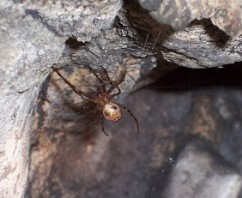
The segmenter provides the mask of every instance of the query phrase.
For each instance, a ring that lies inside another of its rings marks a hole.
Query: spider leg
[[[105,135],[109,137],[109,134],[105,131],[104,126],[104,119],[102,114],[101,116],[101,123],[102,131]]]
[[[121,91],[118,87],[118,92],[110,95],[110,98],[112,98],[120,94],[121,92]]]
[[[98,66],[104,71],[106,77],[108,80],[111,86],[115,86],[113,82],[111,80],[108,74],[106,69],[102,66]]]
[[[121,69],[119,69],[117,77],[113,82],[112,80],[112,84],[115,85],[109,89],[108,92],[109,93],[111,93],[114,88],[117,88],[118,90],[118,92],[110,95],[110,99],[111,98],[120,94],[121,92],[118,86],[119,85],[124,81],[126,74],[126,69],[125,65],[131,64],[135,63],[133,58],[131,56],[127,58],[120,66]]]
[[[133,58],[131,57],[133,56],[129,56],[120,66],[119,72],[116,79],[113,82],[112,80],[112,84],[115,85],[108,90],[108,93],[112,93],[110,92],[115,88],[119,89],[118,90],[118,93],[111,94],[110,97],[111,98],[112,98],[120,94],[121,92],[118,86],[119,85],[124,81],[126,74],[127,71],[126,72],[126,67],[124,66],[131,64],[135,64],[137,61]],[[129,77],[135,81],[132,77],[128,74],[126,75],[129,75]]]
[[[120,104],[119,104],[123,109],[129,113],[136,123],[137,131],[139,133],[140,133],[139,128],[139,124],[137,119],[131,111],[131,110],[127,108],[127,107]]]
[[[120,88],[118,86],[115,82],[111,81],[111,80],[108,74],[106,69],[102,66],[98,66],[104,71],[105,75],[108,80],[110,85],[111,85],[111,87],[108,91],[108,93],[111,93],[112,90],[116,88],[118,91],[119,92],[110,95],[110,98],[114,98],[112,97],[119,95],[121,92]]]
[[[67,80],[58,70],[58,69],[52,67],[53,71],[57,73],[59,77],[61,77],[64,81],[65,83],[69,85],[69,86],[76,94],[80,96],[84,99],[92,102],[97,103],[93,98],[89,97],[82,92],[82,91],[78,89]]]
[[[95,76],[99,81],[101,83],[102,89],[103,92],[107,92],[106,91],[105,83],[103,81],[96,73],[90,66],[86,65],[85,66],[89,68],[89,69]]]

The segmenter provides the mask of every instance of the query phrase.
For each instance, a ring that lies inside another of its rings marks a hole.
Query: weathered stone
[[[30,1],[0,1],[0,22],[1,26],[0,33],[0,54],[1,84],[0,103],[1,107],[0,124],[1,131],[0,136],[1,141],[0,156],[1,167],[0,172],[1,177],[0,186],[0,197],[22,197],[25,191],[27,178],[28,169],[30,129],[33,119],[32,111],[36,106],[36,100],[41,85],[50,71],[48,68],[58,61],[62,54],[65,46],[65,42],[69,36],[76,35],[78,30],[79,39],[85,40],[89,40],[92,36],[100,34],[102,28],[109,28],[121,5],[120,1],[116,1],[111,1],[103,2],[102,8],[95,6],[88,6],[92,1],[82,1],[82,4],[77,8],[77,2],[71,2],[53,1],[40,2],[34,3]],[[79,28],[75,25],[78,20],[82,22]],[[95,25],[90,26],[90,21],[95,22]],[[82,14],[88,15],[85,17],[80,15]],[[81,34],[81,28],[85,33]]]
[[[25,191],[28,167],[29,143],[31,129],[30,128],[35,118],[32,113],[36,107],[36,99],[43,83],[51,72],[50,67],[54,65],[58,67],[65,66],[90,65],[97,69],[99,65],[104,66],[110,73],[115,75],[115,70],[122,61],[130,55],[139,62],[128,69],[131,77],[127,78],[122,85],[122,90],[128,93],[138,79],[142,78],[157,65],[161,66],[155,71],[163,72],[172,69],[176,66],[167,63],[164,59],[182,66],[194,68],[201,68],[216,67],[241,60],[240,37],[228,38],[210,23],[206,21],[195,22],[185,30],[175,32],[168,27],[160,24],[155,21],[142,9],[135,2],[127,1],[120,11],[122,3],[118,0],[96,1],[49,1],[38,2],[26,1],[10,1],[2,0],[0,4],[0,22],[1,26],[0,47],[0,73],[1,85],[0,102],[1,110],[0,118],[1,140],[0,157],[1,167],[0,171],[1,179],[0,195],[4,197],[21,197]],[[212,21],[225,31],[230,30],[236,34],[238,30],[234,30],[237,20],[229,26],[223,29],[219,22]],[[149,80],[140,84],[141,86],[155,80],[153,75]],[[150,2],[148,9],[152,9],[158,4]],[[53,103],[58,104],[59,97]],[[226,10],[224,16],[231,12]],[[236,6],[234,14],[238,14]],[[91,90],[97,88],[88,86]]]
[[[184,29],[191,22],[196,19],[211,19],[214,25],[218,27],[229,35],[233,36],[237,36],[242,33],[241,10],[241,2],[237,1],[222,0],[216,1],[212,1],[204,0],[200,1],[170,0],[148,0],[150,1],[143,0],[139,0],[140,4],[146,9],[148,10],[152,17],[153,17],[162,24],[166,24],[169,25],[175,29]]]
[[[240,192],[242,183],[242,179],[240,174],[237,169],[226,162],[224,160],[220,155],[213,150],[210,145],[201,141],[196,141],[189,143],[179,155],[178,159],[176,161],[169,177],[167,185],[164,192],[163,197],[168,198],[178,198],[182,197],[191,198],[203,198],[207,197],[220,198],[237,198]]]
[[[187,146],[191,145],[191,140],[203,139],[202,143],[196,147],[202,154],[196,153],[200,157],[204,156],[212,161],[201,167],[200,172],[208,172],[212,168],[216,169],[216,176],[221,175],[221,186],[224,181],[224,176],[228,176],[228,180],[238,184],[233,192],[237,194],[241,175],[237,169],[242,170],[241,145],[242,138],[241,131],[241,124],[242,114],[240,109],[242,93],[240,89],[241,83],[241,70],[238,66],[231,71],[229,66],[224,70],[217,69],[196,71],[183,68],[177,70],[162,78],[161,81],[147,88],[131,94],[123,104],[130,108],[139,121],[141,133],[137,134],[134,122],[129,114],[124,113],[121,121],[117,123],[106,123],[106,129],[111,137],[106,137],[102,132],[98,115],[89,108],[77,114],[71,109],[59,103],[51,104],[47,102],[48,106],[57,105],[54,112],[48,114],[44,117],[50,119],[48,127],[46,121],[42,133],[37,133],[39,142],[33,147],[31,169],[31,193],[36,197],[50,196],[69,197],[86,197],[90,198],[101,197],[109,198],[138,197],[150,197],[159,198],[163,195],[173,171],[179,171],[179,157]],[[184,160],[184,165],[190,166],[190,171],[194,173],[197,169],[192,169],[191,165],[198,165]],[[214,167],[212,162],[216,162],[218,166]],[[175,191],[184,189],[184,185]],[[68,77],[68,72],[61,71]],[[228,190],[232,193],[232,188],[227,187]],[[210,190],[204,187],[204,192]],[[206,177],[208,181],[213,177]],[[189,182],[186,189],[190,189]],[[225,88],[226,82],[229,87]],[[194,180],[199,177],[193,176]],[[61,100],[65,98],[59,96]]]

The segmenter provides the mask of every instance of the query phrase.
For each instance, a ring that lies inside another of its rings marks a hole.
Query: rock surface
[[[41,85],[50,71],[49,67],[58,62],[65,48],[65,42],[69,36],[75,35],[73,29],[79,31],[75,25],[75,17],[82,20],[82,24],[80,28],[84,28],[86,35],[81,36],[81,31],[79,38],[84,40],[89,40],[94,35],[100,34],[102,28],[110,27],[121,5],[121,1],[115,1],[103,2],[102,9],[95,7],[88,6],[93,1],[82,1],[83,4],[76,8],[77,2],[65,3],[61,1],[45,1],[34,3],[31,1],[4,1],[0,1],[0,32],[1,30],[0,44],[1,94],[0,101],[1,107],[0,126],[1,130],[0,135],[1,142],[0,153],[0,158],[1,166],[0,173],[1,177],[0,186],[0,197],[23,197],[26,187],[28,174],[30,129],[33,119],[33,111],[36,106],[36,101]],[[90,21],[96,21],[96,25],[90,26]],[[80,18],[80,12],[88,16]],[[108,11],[107,15],[104,11]]]
[[[214,4],[210,3],[208,7],[202,8],[210,12],[197,12],[187,18],[180,17],[181,21],[169,23],[172,27],[179,27],[184,26],[183,30],[175,31],[166,25],[162,25],[151,18],[145,10],[141,8],[136,1],[128,1],[123,3],[119,0],[112,0],[94,1],[90,0],[69,2],[63,0],[34,2],[30,0],[26,1],[12,1],[2,0],[0,4],[0,55],[1,85],[0,102],[1,106],[0,123],[0,159],[1,167],[0,171],[1,183],[0,196],[5,197],[22,197],[25,191],[28,171],[28,161],[31,127],[34,121],[33,110],[38,108],[36,100],[43,83],[48,81],[47,77],[51,72],[50,67],[54,65],[57,67],[74,65],[91,65],[95,68],[100,65],[104,66],[113,75],[120,63],[129,56],[133,57],[138,63],[127,69],[130,73],[130,78],[125,79],[121,89],[128,93],[138,79],[144,79],[139,86],[149,83],[155,78],[168,70],[172,70],[179,65],[192,68],[201,68],[220,67],[226,64],[241,61],[241,39],[239,35],[241,26],[237,19],[241,17],[240,7],[237,1],[232,1],[225,9],[226,1],[216,10]],[[185,28],[193,19],[201,19],[210,15],[212,23],[206,20],[195,21],[189,27]],[[152,75],[148,78],[143,78],[158,64],[157,75]],[[141,0],[140,4],[149,10],[154,8],[154,1],[149,1],[145,6]],[[211,24],[213,23],[230,35],[237,35],[230,37]],[[162,12],[157,12],[154,17],[158,20],[158,15],[162,13],[162,18],[166,19]],[[195,5],[188,10],[196,10]],[[182,16],[186,12],[176,12]],[[168,17],[167,23],[173,19]],[[178,65],[169,64],[165,61],[177,64]],[[226,16],[232,16],[223,21]],[[184,4],[187,8],[190,4]],[[176,6],[168,8],[176,9]]]
[[[213,152],[209,145],[201,141],[195,141],[189,143],[180,154],[173,168],[163,195],[163,197],[168,198],[177,198],[182,197],[191,198],[195,197],[200,198],[206,198],[210,197],[217,198],[237,198],[240,192],[242,183],[241,176],[239,172],[235,167],[231,167],[227,162],[223,161],[223,158]]]
[[[190,1],[168,0],[147,0],[139,0],[140,3],[151,15],[153,17],[162,24],[167,24],[176,29],[183,29],[190,24],[193,20],[208,19],[210,19],[213,24],[225,32],[229,35],[234,36],[242,34],[241,9],[241,1],[231,1],[227,0],[211,1],[206,0],[196,1]]]
[[[234,70],[230,69],[231,65],[224,70],[220,69],[196,71],[187,69],[179,69],[164,77],[158,82],[144,89],[131,94],[123,104],[130,108],[139,121],[141,133],[137,134],[134,120],[125,112],[121,121],[117,123],[106,123],[105,128],[111,137],[107,137],[102,133],[98,115],[89,110],[77,114],[66,106],[67,110],[63,111],[63,105],[55,106],[58,111],[52,112],[57,116],[45,115],[51,119],[47,128],[38,134],[38,139],[32,150],[30,175],[31,184],[29,193],[34,197],[64,197],[111,198],[115,197],[120,198],[146,197],[159,198],[168,194],[175,193],[186,195],[190,193],[208,198],[203,193],[209,192],[215,195],[231,195],[231,197],[242,197],[240,192],[242,163],[241,153],[242,129],[241,121],[242,117],[241,106],[242,93],[240,88],[242,84],[240,74],[242,65],[238,65]],[[182,185],[177,185],[187,169],[188,177]],[[219,186],[226,183],[231,185],[220,188],[210,188],[212,184]],[[45,106],[44,110],[54,105],[47,102],[49,107]],[[198,185],[200,188],[191,188]]]

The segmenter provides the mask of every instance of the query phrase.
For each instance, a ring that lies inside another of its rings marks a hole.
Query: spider
[[[124,79],[126,72],[127,71],[122,70],[116,80],[117,81],[111,81],[111,80],[105,68],[101,66],[99,66],[104,72],[105,75],[111,87],[107,88],[102,78],[100,78],[94,70],[89,66],[85,65],[94,75],[100,83],[101,85],[101,90],[97,92],[94,96],[90,96],[84,93],[72,84],[59,72],[57,68],[52,67],[53,71],[58,74],[59,77],[78,95],[83,99],[90,102],[98,104],[97,105],[100,113],[101,123],[102,132],[107,136],[109,136],[104,127],[104,118],[108,121],[112,122],[116,122],[120,120],[122,116],[122,110],[120,109],[123,109],[129,113],[136,123],[137,131],[139,134],[139,124],[137,119],[131,111],[125,106],[113,101],[112,99],[116,96],[122,93],[118,85],[122,83]],[[116,93],[111,93],[114,89],[118,89]]]

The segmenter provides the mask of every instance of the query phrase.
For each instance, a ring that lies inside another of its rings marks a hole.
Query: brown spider
[[[112,97],[113,98],[121,93],[121,91],[118,85],[121,84],[124,79],[126,71],[125,73],[124,69],[119,75],[116,80],[117,81],[111,81],[107,72],[105,68],[101,66],[99,67],[103,70],[106,77],[110,85],[110,89],[107,89],[105,84],[104,82],[96,73],[90,66],[87,66],[89,69],[95,76],[99,81],[101,84],[101,91],[97,92],[95,96],[89,96],[78,89],[67,80],[58,70],[58,69],[52,67],[53,71],[55,72],[65,81],[74,92],[85,100],[95,103],[98,105],[98,109],[103,113],[100,114],[101,120],[101,124],[102,130],[105,135],[109,136],[105,130],[104,127],[104,118],[109,121],[112,122],[117,122],[122,117],[122,113],[121,108],[122,108],[130,114],[136,123],[137,129],[138,134],[139,132],[139,125],[138,121],[131,111],[125,106],[122,105],[118,103],[112,101]],[[116,93],[110,93],[116,88],[118,92]]]

